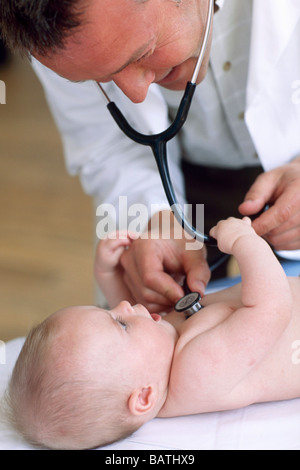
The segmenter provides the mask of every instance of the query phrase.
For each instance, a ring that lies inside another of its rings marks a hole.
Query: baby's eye
[[[116,319],[117,322],[121,325],[124,330],[126,330],[128,326],[128,323],[123,320],[119,315]]]

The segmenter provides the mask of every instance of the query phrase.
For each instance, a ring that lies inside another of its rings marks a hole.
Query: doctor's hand
[[[203,296],[205,288],[210,278],[210,271],[205,258],[205,248],[203,249],[191,250],[186,249],[189,244],[200,243],[193,240],[187,240],[183,233],[181,237],[162,237],[155,239],[151,238],[151,232],[148,232],[148,239],[140,238],[134,241],[123,254],[121,258],[121,264],[124,270],[124,281],[129,289],[136,302],[143,304],[150,312],[157,312],[168,311],[173,308],[175,303],[184,295],[183,289],[177,281],[181,278],[187,277],[187,281],[189,288],[193,291],[198,291]],[[182,230],[174,219],[173,214],[171,214],[171,222],[172,226],[176,225],[182,233]],[[152,220],[157,225],[158,218],[157,213]],[[174,230],[170,230],[171,235]]]
[[[290,163],[267,172],[260,175],[251,187],[245,197],[245,201],[239,206],[239,210],[242,215],[253,215],[261,211],[266,204],[270,204],[270,208],[253,221],[253,227],[258,235],[262,236],[277,250],[295,250],[300,248],[300,156]]]

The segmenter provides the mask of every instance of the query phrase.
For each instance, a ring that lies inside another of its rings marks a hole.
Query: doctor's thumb
[[[244,201],[238,208],[241,215],[246,216],[254,215],[259,214],[272,199],[276,185],[276,173],[271,171],[266,173],[262,173],[255,181],[245,196]]]
[[[186,278],[187,286],[191,292],[199,292],[202,297],[205,293],[206,287],[209,281],[211,276],[211,272],[206,261],[202,259],[202,262],[196,264],[189,269],[186,273]]]
[[[244,216],[253,216],[257,215],[262,211],[265,206],[265,202],[263,198],[258,199],[254,200],[249,199],[240,204],[238,208],[239,212]]]

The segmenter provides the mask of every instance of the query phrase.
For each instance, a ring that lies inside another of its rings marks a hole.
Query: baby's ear
[[[128,406],[131,413],[135,415],[141,415],[150,411],[151,411],[156,403],[156,395],[152,387],[148,386],[149,387],[145,387],[137,389],[130,395],[128,402]]]

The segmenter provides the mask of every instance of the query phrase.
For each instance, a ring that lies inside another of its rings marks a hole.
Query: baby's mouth
[[[159,322],[161,320],[161,316],[159,314],[155,313],[152,313],[150,314],[152,318],[155,322]]]

